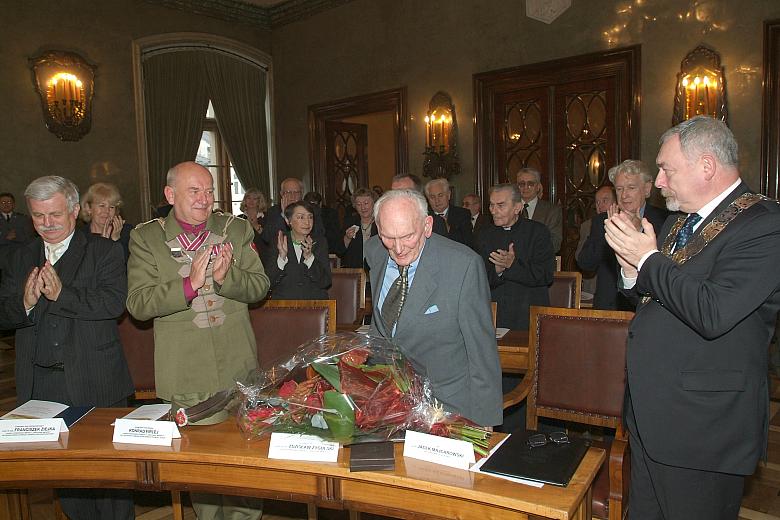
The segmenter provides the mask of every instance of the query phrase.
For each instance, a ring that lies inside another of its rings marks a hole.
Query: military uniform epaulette
[[[162,218],[156,218],[145,222],[139,223],[133,228],[135,229],[139,229],[142,227],[154,222],[159,222],[159,223],[164,229],[164,219]]]

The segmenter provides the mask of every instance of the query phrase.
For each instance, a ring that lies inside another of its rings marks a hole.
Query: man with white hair
[[[370,267],[371,284],[375,296],[371,332],[389,339],[399,346],[417,372],[431,380],[434,395],[446,408],[486,427],[502,423],[502,402],[500,370],[490,304],[490,291],[482,259],[468,247],[432,233],[433,217],[429,215],[425,198],[415,190],[391,190],[382,195],[373,208],[379,236],[370,238],[366,246],[366,259]]]
[[[72,182],[60,176],[45,176],[34,180],[24,192],[34,226],[40,237],[30,241],[15,250],[3,274],[0,290],[0,329],[16,329],[16,351],[15,378],[18,405],[32,399],[54,401],[73,406],[125,407],[134,388],[119,338],[117,320],[124,311],[127,288],[124,251],[120,243],[86,232],[76,225],[80,208],[78,190]],[[73,519],[134,519],[132,492],[116,490],[64,489],[57,492],[64,512]]]
[[[471,224],[471,216],[469,211],[461,207],[450,205],[452,191],[448,180],[444,178],[437,178],[428,182],[425,187],[425,194],[428,200],[430,209],[437,215],[444,220],[447,234],[443,235],[455,241],[471,247],[473,246],[473,232]]]
[[[606,243],[604,225],[608,209],[593,218],[590,233],[576,259],[578,264],[582,269],[597,272],[597,282],[593,305],[595,309],[615,310],[634,310],[635,306],[619,293],[617,281],[620,272],[614,252]],[[646,218],[656,229],[660,229],[668,215],[667,211],[645,203],[652,190],[653,177],[646,165],[640,161],[628,159],[608,171],[609,180],[613,183],[617,197],[617,206],[611,206],[611,210],[623,212],[639,227],[642,218]]]
[[[630,437],[631,453],[630,514],[632,519],[713,519],[734,520],[738,518],[745,476],[753,473],[759,460],[766,455],[769,401],[767,374],[767,354],[780,302],[780,270],[776,269],[780,250],[780,204],[752,192],[740,178],[737,141],[724,122],[699,115],[664,132],[656,161],[659,171],[654,184],[661,189],[669,210],[687,213],[670,219],[658,230],[644,217],[640,231],[627,213],[614,213],[606,222],[606,240],[619,257],[622,287],[641,299],[628,333],[625,420]]]

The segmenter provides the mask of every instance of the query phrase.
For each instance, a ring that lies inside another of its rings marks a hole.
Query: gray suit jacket
[[[556,254],[560,249],[562,241],[562,211],[560,207],[546,200],[539,199],[533,214],[532,220],[543,223],[550,231],[553,246],[553,250]]]
[[[480,257],[468,247],[434,234],[426,242],[392,341],[397,344],[413,365],[417,372],[431,381],[434,396],[448,408],[481,425],[488,426],[500,424],[503,419],[500,368],[490,305],[490,292],[484,266]],[[366,243],[366,259],[370,267],[371,284],[375,294],[371,334],[392,338],[380,316],[379,297],[389,256],[381,241],[375,236]]]

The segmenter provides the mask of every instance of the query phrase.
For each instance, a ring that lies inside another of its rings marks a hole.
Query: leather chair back
[[[577,309],[581,308],[581,290],[582,276],[580,272],[558,271],[554,273],[553,284],[549,287],[550,306]]]
[[[337,327],[353,330],[361,325],[366,305],[366,276],[363,268],[336,268],[331,270],[332,284],[329,290],[329,298],[336,301]]]
[[[327,333],[334,333],[336,329],[336,302],[332,300],[264,300],[250,307],[249,314],[257,345],[257,356],[260,369],[267,369],[293,355],[301,344]]]
[[[634,314],[630,312],[570,309],[532,306],[530,313],[529,348],[529,371],[527,377],[532,377],[527,403],[527,428],[537,429],[539,416],[571,422],[614,429],[614,439],[608,436],[600,446],[608,451],[607,462],[601,469],[594,480],[592,498],[593,516],[598,518],[621,519],[627,510],[628,488],[630,469],[627,438],[622,420],[623,401],[626,383],[625,358],[629,325]]]
[[[119,337],[122,344],[125,356],[134,385],[136,399],[152,399],[156,398],[155,388],[154,339],[153,320],[140,322],[126,312],[118,320]]]

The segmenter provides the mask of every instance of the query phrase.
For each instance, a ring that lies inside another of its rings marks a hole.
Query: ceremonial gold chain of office
[[[751,193],[744,193],[736,199],[718,215],[706,225],[699,234],[694,237],[683,247],[672,252],[676,238],[687,217],[680,216],[669,232],[660,251],[680,266],[700,252],[742,212],[758,202],[764,200],[778,202],[759,194]],[[641,298],[642,305],[649,302],[651,297],[646,295]]]
[[[718,215],[707,224],[701,232],[695,236],[683,247],[671,252],[677,236],[687,216],[680,216],[668,234],[662,247],[662,253],[681,265],[697,254],[713,240],[731,222],[742,212],[758,202],[765,200],[773,200],[762,195],[753,193],[744,193],[736,199]]]

